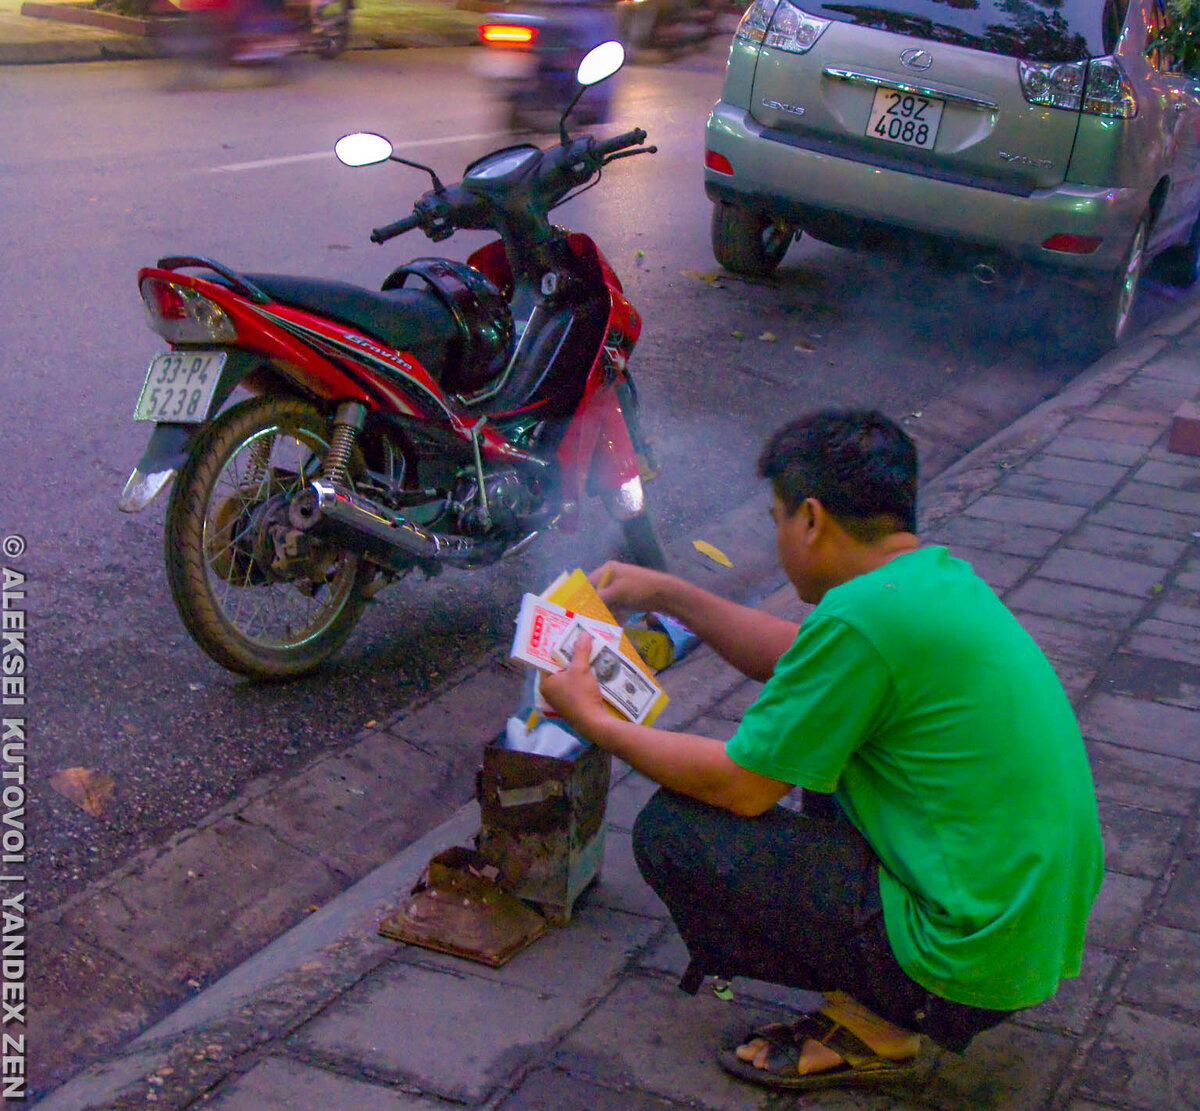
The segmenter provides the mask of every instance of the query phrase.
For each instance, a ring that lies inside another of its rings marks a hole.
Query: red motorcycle
[[[205,652],[230,670],[261,680],[295,677],[317,668],[345,639],[371,595],[408,571],[479,568],[520,550],[546,528],[573,528],[585,493],[599,495],[622,524],[629,555],[650,566],[666,565],[645,505],[643,483],[655,466],[637,421],[637,395],[626,364],[642,326],[615,273],[590,237],[551,225],[547,214],[617,159],[652,151],[640,129],[606,140],[568,137],[563,113],[560,143],[544,150],[527,143],[500,149],[469,164],[460,183],[446,187],[432,170],[400,158],[382,136],[359,134],[339,139],[335,152],[350,166],[392,160],[428,171],[434,186],[417,201],[412,215],[370,233],[378,244],[416,227],[437,242],[459,229],[492,229],[500,235],[461,263],[446,258],[418,258],[392,272],[379,292],[317,278],[239,273],[209,258],[168,257],[138,273],[151,327],[172,346],[152,360],[134,418],[155,423],[150,442],[121,495],[120,509],[138,512],[175,478],[165,521],[165,559],[171,593],[186,627]],[[621,67],[621,45],[608,42],[589,54],[579,68],[580,89]]]

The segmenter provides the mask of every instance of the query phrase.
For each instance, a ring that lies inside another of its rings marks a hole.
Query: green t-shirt
[[[1053,994],[1061,977],[1078,975],[1087,916],[1103,875],[1103,859],[1094,789],[1078,726],[1061,685],[1040,649],[972,568],[940,547],[924,547],[831,589],[809,616],[727,745],[728,756],[746,769],[820,792],[832,792],[880,857],[880,892],[888,938],[903,970],[923,987],[951,1001],[1002,1011],[1030,1006]]]

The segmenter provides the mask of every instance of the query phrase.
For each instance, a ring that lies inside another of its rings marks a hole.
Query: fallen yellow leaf
[[[100,771],[79,767],[72,767],[55,772],[50,778],[52,788],[88,813],[98,817],[104,805],[111,796],[115,787],[115,781],[112,776]]]
[[[713,545],[703,540],[693,540],[693,547],[698,551],[712,560],[717,563],[730,568],[733,566],[732,561],[721,551]]]
[[[758,337],[760,341],[769,342],[777,342],[777,337],[773,332],[768,331],[763,333]]]
[[[688,270],[678,272],[682,276],[710,283],[716,281],[719,276],[716,272],[703,272]]]

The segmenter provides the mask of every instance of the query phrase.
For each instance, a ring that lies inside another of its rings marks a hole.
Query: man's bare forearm
[[[744,816],[758,816],[777,802],[792,786],[741,768],[729,758],[722,742],[704,736],[658,730],[603,713],[572,722],[578,731],[598,746],[623,760],[648,778],[667,788]]]
[[[676,618],[694,632],[732,666],[750,678],[763,682],[770,677],[779,658],[793,643],[799,628],[797,624],[756,609],[730,601],[674,576],[664,576],[654,608]]]

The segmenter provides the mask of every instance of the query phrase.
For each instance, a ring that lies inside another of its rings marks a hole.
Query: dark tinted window
[[[794,0],[797,6],[815,15],[932,41],[947,43],[1031,60],[1070,61],[1109,53],[1115,47],[1129,0],[875,0],[871,3],[856,3],[849,0]]]

